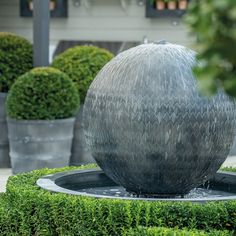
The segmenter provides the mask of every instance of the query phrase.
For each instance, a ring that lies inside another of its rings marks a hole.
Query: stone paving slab
[[[9,176],[12,175],[11,170],[12,169],[0,169],[0,192],[5,192],[6,183]]]
[[[0,192],[5,192],[6,188],[6,183],[9,176],[12,175],[11,169],[1,169],[0,167]],[[229,156],[225,162],[224,162],[223,166],[234,167],[236,167],[236,156]]]

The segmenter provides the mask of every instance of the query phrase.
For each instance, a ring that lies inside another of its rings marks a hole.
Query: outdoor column
[[[50,15],[49,4],[49,0],[33,0],[33,41],[34,47],[33,45],[34,53],[34,67],[43,66],[48,66],[49,64],[49,29]]]

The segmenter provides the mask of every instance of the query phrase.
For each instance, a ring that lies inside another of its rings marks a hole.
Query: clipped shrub
[[[167,227],[194,230],[203,230],[207,232],[214,230],[228,230],[232,232],[236,229],[236,201],[216,202],[212,203],[200,204],[183,202],[137,201],[109,199],[99,199],[90,197],[70,195],[59,193],[53,193],[39,188],[35,183],[41,176],[63,171],[78,169],[85,169],[95,167],[90,165],[79,167],[70,167],[50,170],[48,169],[39,170],[10,177],[7,184],[7,200],[12,207],[12,211],[17,213],[17,217],[14,213],[15,221],[19,221],[18,230],[24,235],[73,235],[93,236],[102,235],[120,236],[128,231],[132,228],[145,227]]]
[[[79,96],[76,87],[66,74],[54,68],[49,68],[43,67],[41,68],[36,68],[21,76],[14,84],[9,92],[7,99],[7,112],[9,117],[11,118],[23,120],[49,120],[66,118],[73,117],[76,113],[78,109],[79,105]]]
[[[75,83],[78,89],[80,96],[81,103],[83,103],[88,89],[91,83],[97,74],[102,68],[105,64],[113,58],[113,54],[107,50],[93,46],[77,46],[67,50],[55,58],[51,66],[59,69],[67,74]]]
[[[223,171],[234,172],[236,172],[236,168],[234,167],[224,167],[220,169]]]
[[[19,235],[23,235],[24,234],[20,234],[19,225],[23,223],[23,219],[18,213],[17,209],[13,209],[11,206],[11,204],[7,199],[5,194],[1,193],[0,196],[0,235],[3,236],[15,235],[15,236]],[[27,226],[23,226],[22,228],[25,228],[25,232],[28,232]]]
[[[25,39],[19,36],[10,33],[4,32],[0,32],[0,92],[8,92],[8,91],[16,79],[21,75],[25,73],[30,70],[33,66],[33,51],[31,43]]]
[[[233,232],[225,231],[220,231],[212,230],[208,232],[201,231],[197,230],[182,230],[169,228],[159,227],[151,227],[147,228],[143,227],[140,227],[136,229],[132,229],[122,234],[124,235],[121,236],[233,236]]]

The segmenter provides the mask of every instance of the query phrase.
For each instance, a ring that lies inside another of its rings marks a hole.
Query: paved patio
[[[6,183],[8,178],[11,174],[11,169],[0,169],[0,192],[5,192]]]
[[[6,183],[9,176],[12,175],[11,170],[12,169],[0,169],[0,192],[5,192],[6,188]],[[223,166],[234,167],[236,167],[236,156],[229,156],[225,162],[224,162]]]

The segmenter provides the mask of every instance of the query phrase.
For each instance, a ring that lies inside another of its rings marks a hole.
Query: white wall
[[[169,41],[185,45],[189,45],[191,41],[188,36],[186,28],[181,19],[175,18],[153,19],[145,18],[145,6],[138,6],[136,0],[126,0],[127,5],[126,9],[122,8],[120,0],[89,0],[91,7],[87,9],[84,3],[86,0],[82,0],[82,5],[78,7],[73,6],[73,0],[69,0],[69,18],[55,18],[51,19],[51,30],[50,34],[51,40],[51,44],[54,45],[61,39],[68,40],[94,40],[117,41],[121,40],[128,41],[141,41],[145,35],[151,40],[156,40],[165,39]],[[19,0],[0,0],[0,31],[7,31],[16,33],[26,37],[30,40],[32,40],[32,18],[23,18],[19,16]]]

